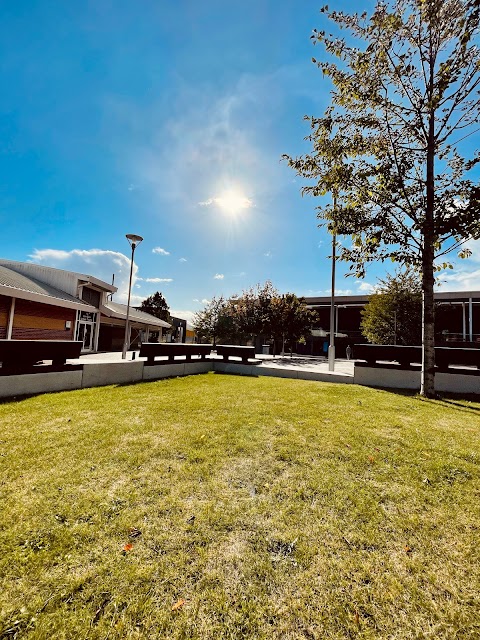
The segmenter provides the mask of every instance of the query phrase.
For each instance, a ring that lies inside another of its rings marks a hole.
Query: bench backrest
[[[30,364],[43,360],[62,361],[66,359],[74,359],[80,357],[83,344],[81,341],[72,341],[18,340],[0,340],[0,360],[4,366]]]
[[[149,358],[159,356],[168,356],[199,355],[209,355],[213,347],[211,344],[185,343],[142,343],[140,349],[139,356]]]
[[[388,345],[359,344],[354,347],[355,360],[365,360],[369,363],[373,364],[378,361],[398,361],[402,366],[407,366],[412,363],[421,363],[422,353],[422,348],[418,346]],[[450,365],[459,365],[480,367],[480,349],[467,348],[435,347],[435,363],[440,368],[446,368]]]
[[[243,357],[248,356],[255,358],[255,347],[251,346],[229,345],[216,345],[216,350],[218,355],[231,355]]]
[[[374,363],[377,361],[396,361],[403,365],[408,365],[412,363],[421,363],[422,351],[421,347],[417,346],[389,345],[359,344],[354,346],[354,355],[356,360],[365,360],[369,363]]]

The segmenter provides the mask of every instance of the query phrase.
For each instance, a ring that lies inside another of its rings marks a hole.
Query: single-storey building
[[[436,346],[449,346],[480,347],[480,291],[444,292],[435,292],[436,313],[435,322]],[[362,334],[361,327],[362,311],[368,302],[368,295],[358,295],[354,296],[336,296],[334,302],[335,329],[336,343],[340,357],[348,344],[353,345],[367,341]],[[329,341],[331,296],[322,297],[306,297],[305,302],[310,309],[314,309],[317,313],[318,320],[305,348],[306,352],[318,355],[325,352],[325,343]]]
[[[111,297],[118,289],[114,286],[89,275],[33,264],[0,259],[0,339],[61,340],[79,340],[83,342],[83,352],[122,350],[127,312],[127,306],[112,301]],[[161,339],[163,330],[171,328],[169,324],[149,314],[137,310],[131,307],[129,316],[130,344],[134,345],[138,340]]]

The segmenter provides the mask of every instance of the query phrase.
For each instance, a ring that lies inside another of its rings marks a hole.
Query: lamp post
[[[330,341],[328,351],[328,367],[329,371],[334,371],[335,367],[335,278],[336,256],[336,232],[334,232],[332,238],[332,257],[331,292],[330,323]],[[333,198],[334,213],[336,209],[336,196],[334,193]]]
[[[132,277],[134,257],[134,253],[137,246],[141,243],[143,239],[141,236],[133,234],[126,234],[126,237],[132,249],[131,256],[130,274],[129,283],[127,309],[124,342],[122,353],[122,359],[126,359],[126,354],[128,349],[129,343],[129,321],[130,305],[131,291]]]

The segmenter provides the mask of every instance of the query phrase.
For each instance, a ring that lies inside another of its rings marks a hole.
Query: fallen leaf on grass
[[[171,610],[174,611],[181,609],[186,603],[186,601],[185,600],[181,598],[176,603],[172,605]]]
[[[356,610],[354,614],[355,621],[358,626],[360,626],[360,619],[359,612]]]
[[[407,545],[405,545],[404,549],[407,554],[412,553],[413,549]]]
[[[133,544],[129,543],[128,543],[123,547],[123,551],[121,551],[125,554],[129,552],[133,549]]]
[[[368,459],[370,464],[373,464],[375,461],[373,457],[371,456],[370,455]]]

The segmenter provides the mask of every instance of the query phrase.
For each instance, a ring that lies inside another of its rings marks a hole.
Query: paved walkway
[[[341,359],[336,360],[334,372],[328,370],[328,360],[324,357],[302,356],[303,355],[283,356],[257,355],[256,358],[262,362],[255,367],[262,369],[274,369],[288,377],[288,371],[292,372],[292,377],[296,377],[303,372],[320,373],[334,378],[338,376],[343,377],[345,376],[353,378],[354,372],[354,362]],[[121,352],[108,352],[106,353],[100,353],[83,355],[77,360],[69,361],[76,363],[122,363]],[[146,360],[138,357],[138,351],[128,351],[125,362],[134,360]],[[235,360],[230,360],[231,364],[235,364]],[[236,362],[240,365],[240,359]],[[221,362],[221,357],[217,359]]]

